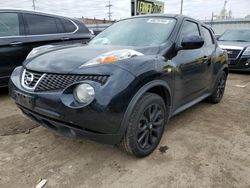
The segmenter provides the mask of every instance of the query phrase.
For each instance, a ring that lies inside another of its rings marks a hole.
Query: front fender
[[[221,75],[221,72],[226,70],[228,74],[228,57],[227,53],[223,50],[219,48],[219,50],[217,50],[217,56],[215,64],[213,68],[213,80],[212,89],[214,89],[214,85],[215,86],[219,76]]]
[[[171,101],[172,98],[172,93],[170,87],[168,83],[162,80],[152,80],[140,88],[133,97],[128,106],[125,112],[122,122],[119,132],[121,136],[120,140],[121,140],[127,128],[128,124],[127,124],[135,106],[141,97],[148,91],[156,86],[160,86],[165,88],[169,95]],[[169,112],[171,107],[171,102],[170,103],[167,107],[167,108],[169,108]],[[169,114],[170,116],[170,113]]]

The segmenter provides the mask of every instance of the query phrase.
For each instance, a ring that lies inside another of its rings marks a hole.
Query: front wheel
[[[129,119],[128,126],[125,134],[119,146],[128,153],[132,154],[137,157],[144,157],[150,154],[158,145],[164,131],[164,126],[166,122],[167,118],[166,108],[165,104],[163,100],[159,95],[151,93],[146,93],[137,103]]]
[[[225,72],[223,71],[220,76],[217,82],[216,83],[214,90],[212,94],[208,99],[208,100],[210,103],[214,103],[215,104],[220,102],[223,97],[225,89],[227,76]]]

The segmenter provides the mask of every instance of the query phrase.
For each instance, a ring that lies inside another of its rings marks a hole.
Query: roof
[[[183,20],[185,18],[192,20],[201,24],[202,25],[204,25],[204,23],[203,23],[198,20],[184,15],[176,14],[148,14],[144,15],[141,15],[130,17],[122,20],[137,18],[144,17],[168,17],[168,18],[170,17],[175,18],[179,20]]]
[[[182,15],[174,14],[144,14],[146,15],[141,15],[133,16],[133,18],[142,17],[175,17],[175,18],[180,16]]]
[[[2,8],[1,7],[0,12],[11,12],[26,13],[36,14],[48,16],[58,17],[67,18],[66,16],[57,15],[52,13],[38,11],[30,10],[23,9],[7,8]]]

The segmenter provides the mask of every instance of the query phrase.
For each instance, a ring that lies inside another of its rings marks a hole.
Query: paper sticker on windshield
[[[170,20],[164,19],[150,19],[146,22],[149,23],[163,24],[167,24],[171,22]]]

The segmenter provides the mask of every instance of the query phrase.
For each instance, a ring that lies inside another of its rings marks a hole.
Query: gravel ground
[[[64,188],[77,187],[188,187],[192,188],[209,187],[239,187],[246,188],[250,186],[250,74],[236,74],[230,73],[223,101],[219,104],[213,105],[203,102],[195,106],[173,118],[167,126],[161,142],[157,150],[148,157],[143,159],[136,159],[120,151],[114,147],[100,144],[87,140],[75,140],[56,135],[43,128],[36,125],[23,116],[9,97],[6,90],[1,89],[0,94],[0,184],[0,188],[33,187],[40,178],[48,179],[46,187],[60,187]]]

